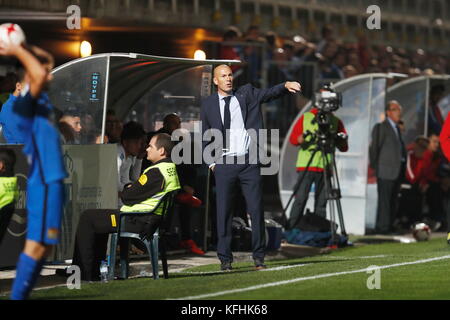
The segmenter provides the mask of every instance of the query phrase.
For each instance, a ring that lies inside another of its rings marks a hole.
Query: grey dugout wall
[[[76,229],[80,215],[85,209],[114,209],[118,207],[117,198],[117,145],[63,145],[63,155],[68,177],[64,180],[65,192],[65,202],[61,225],[60,242],[48,260],[49,262],[63,261],[72,258]],[[19,199],[16,204],[16,210],[10,222],[4,239],[0,247],[0,268],[14,267],[25,242],[27,229],[26,194],[26,185],[29,166],[20,145],[6,145],[1,147],[13,149],[17,155],[16,174],[18,178],[20,194]]]

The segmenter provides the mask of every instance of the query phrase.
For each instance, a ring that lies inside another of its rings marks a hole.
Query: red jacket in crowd
[[[439,154],[439,152],[435,153],[429,150],[426,150],[424,156],[426,164],[426,178],[428,182],[432,182],[437,183],[440,181],[440,177],[438,175],[439,167],[441,163],[441,157]]]
[[[440,142],[441,148],[446,158],[450,161],[450,118],[448,114],[440,134]]]
[[[413,150],[409,150],[407,156],[406,178],[408,182],[412,184],[416,184],[425,185],[428,183],[427,177],[430,158],[425,156],[425,153],[420,159],[415,155]]]

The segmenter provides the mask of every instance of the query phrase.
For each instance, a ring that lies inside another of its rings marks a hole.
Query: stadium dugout
[[[64,261],[72,257],[76,227],[81,213],[88,208],[106,209],[117,207],[117,145],[111,144],[97,145],[91,138],[93,133],[101,133],[103,142],[105,131],[107,110],[112,110],[123,123],[133,120],[141,123],[146,131],[156,131],[161,127],[164,116],[170,113],[177,113],[183,121],[181,126],[192,133],[200,118],[200,102],[203,97],[210,95],[213,87],[212,74],[214,66],[222,64],[234,65],[241,62],[233,60],[198,60],[155,56],[132,53],[105,53],[77,59],[55,68],[52,73],[54,77],[49,90],[50,99],[61,114],[76,111],[80,116],[83,129],[79,138],[81,145],[63,145],[64,160],[69,176],[65,181],[66,195],[65,210],[62,225],[62,238],[50,261]],[[28,164],[21,151],[21,146],[10,146],[15,150],[18,157],[17,170],[19,177],[20,198],[17,204],[15,214],[8,228],[8,232],[0,248],[0,268],[14,266],[21,250],[26,232],[26,174],[28,170]],[[202,212],[198,221],[204,225]]]

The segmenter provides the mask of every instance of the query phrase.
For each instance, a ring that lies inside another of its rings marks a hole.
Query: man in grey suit
[[[394,217],[399,189],[401,181],[404,175],[406,160],[406,151],[401,132],[398,126],[401,116],[402,107],[397,101],[393,100],[387,103],[385,110],[386,116],[386,120],[375,125],[372,132],[372,141],[369,148],[370,166],[375,170],[377,178],[378,203],[377,208],[376,233],[386,233],[390,232],[392,221]]]

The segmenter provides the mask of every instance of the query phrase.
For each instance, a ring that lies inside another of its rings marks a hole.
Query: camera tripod
[[[310,142],[311,144],[315,142],[317,146],[312,152],[311,156],[301,177],[294,186],[293,192],[286,206],[283,211],[284,216],[286,217],[286,211],[301,185],[310,166],[318,151],[320,152],[324,167],[323,173],[324,189],[327,201],[330,205],[330,226],[333,244],[337,244],[338,240],[336,233],[335,223],[336,219],[336,212],[343,237],[344,235],[346,243],[348,238],[345,227],[340,199],[342,199],[335,158],[334,143],[334,138],[331,139],[326,136],[328,135],[317,132],[315,133],[310,133],[314,138]],[[302,214],[300,213],[293,226],[297,225]],[[335,205],[337,210],[335,212]]]

